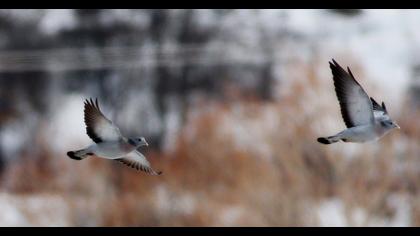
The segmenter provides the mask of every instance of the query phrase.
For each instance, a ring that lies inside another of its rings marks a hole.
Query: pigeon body
[[[84,114],[84,118],[86,126],[86,131],[88,135],[95,143],[81,150],[71,151],[67,152],[67,154],[71,159],[80,160],[90,156],[95,156],[107,159],[117,160],[129,166],[153,175],[159,175],[163,172],[157,172],[152,169],[150,164],[147,160],[145,156],[140,153],[137,149],[142,146],[148,146],[148,145],[144,137],[134,138],[127,138],[121,135],[119,128],[115,126],[112,122],[104,116],[100,110],[97,99],[94,104],[92,99],[85,101]]]
[[[355,79],[349,68],[347,68],[348,72],[347,72],[333,59],[333,63],[329,62],[332,72],[336,94],[339,101],[342,116],[347,128],[335,135],[327,137],[321,137],[316,140],[319,142],[325,144],[331,144],[339,141],[360,143],[377,140],[379,139],[394,128],[400,128],[389,116],[383,101],[381,106],[371,97],[369,97],[362,87]]]

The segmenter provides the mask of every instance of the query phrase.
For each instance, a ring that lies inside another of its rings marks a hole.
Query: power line
[[[164,46],[160,49],[152,47],[106,47],[48,49],[44,50],[4,51],[0,51],[0,72],[37,71],[55,71],[100,69],[107,68],[139,68],[161,66],[175,67],[188,64],[193,65],[219,65],[224,64],[229,65],[233,64],[256,65],[268,62],[270,59],[256,53],[240,53],[244,50],[234,45],[223,44],[219,45],[214,44],[205,46],[198,45]]]

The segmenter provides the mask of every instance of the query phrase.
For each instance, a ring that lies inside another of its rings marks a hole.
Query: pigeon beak
[[[399,129],[400,129],[400,126],[395,123],[394,122],[395,127]]]
[[[145,141],[145,145],[148,146],[150,145]]]

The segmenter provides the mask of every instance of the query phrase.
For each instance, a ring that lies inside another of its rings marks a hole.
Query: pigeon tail
[[[319,142],[323,144],[331,144],[339,141],[336,136],[332,136],[328,137],[320,137],[316,140]]]
[[[72,159],[77,160],[81,160],[91,155],[93,155],[93,153],[89,153],[85,150],[81,149],[83,150],[71,151],[67,152],[67,155]]]

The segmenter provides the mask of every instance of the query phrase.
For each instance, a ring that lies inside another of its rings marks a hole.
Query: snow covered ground
[[[44,194],[18,195],[10,194],[2,192],[4,193],[0,193],[0,206],[1,210],[0,217],[0,227],[34,226],[70,226],[68,214],[69,206],[63,198],[59,196]]]
[[[2,211],[0,215],[0,227],[33,226],[74,226],[70,217],[70,207],[75,205],[65,200],[62,196],[47,194],[17,195],[4,192],[0,194],[0,207]],[[338,227],[353,226],[381,226],[402,227],[411,226],[411,213],[405,196],[401,195],[390,195],[387,200],[389,204],[395,211],[390,217],[377,216],[368,214],[367,210],[359,207],[346,210],[343,201],[338,198],[327,199],[315,206],[313,213],[317,222],[316,226],[334,226]],[[160,213],[164,215],[169,212],[184,215],[192,214],[196,201],[193,195],[186,194],[173,199],[161,188],[156,188],[156,208]],[[219,209],[208,209],[219,217],[214,217],[216,225],[231,226],[239,226],[244,219],[250,219],[251,212],[241,206],[227,206]],[[257,219],[260,216],[256,214]]]
[[[356,226],[379,227],[411,227],[411,213],[406,197],[398,195],[392,195],[388,197],[389,204],[395,211],[392,217],[387,218],[368,214],[366,209],[360,208],[349,209],[347,214],[343,201],[338,198],[326,199],[317,207],[316,212],[319,222],[319,226],[340,227]]]

